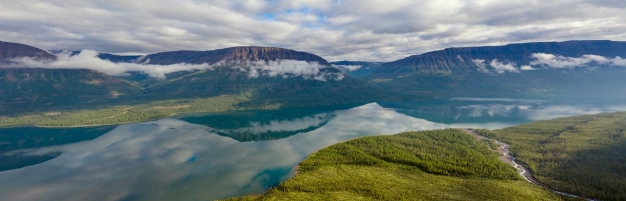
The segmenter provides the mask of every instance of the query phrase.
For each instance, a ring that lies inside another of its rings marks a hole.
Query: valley
[[[589,198],[604,200],[624,200],[622,178],[624,118],[626,89],[622,82],[626,71],[621,60],[626,57],[626,43],[613,41],[568,41],[562,42],[529,43],[487,47],[448,48],[389,62],[347,61],[330,62],[314,54],[281,48],[249,46],[202,51],[176,51],[142,55],[118,55],[87,50],[49,52],[22,44],[0,43],[0,135],[0,181],[37,175],[14,186],[0,184],[0,194],[11,200],[46,200],[50,199],[91,200],[95,192],[107,199],[158,200],[228,199],[233,200],[399,200],[419,197],[424,200],[573,200]],[[45,197],[23,193],[28,189],[46,190],[48,186],[56,186]],[[477,139],[458,128],[472,128],[483,137]],[[163,194],[152,194],[150,189],[163,189]],[[136,188],[130,183],[148,187]]]
[[[626,89],[620,81],[626,70],[617,63],[607,60],[589,60],[585,62],[557,68],[551,68],[537,58],[537,53],[561,55],[561,60],[550,60],[555,64],[586,55],[595,55],[609,59],[626,57],[626,52],[621,51],[625,43],[609,41],[569,41],[557,43],[531,43],[492,47],[452,48],[413,56],[393,62],[363,62],[355,61],[329,62],[313,54],[278,48],[254,47],[239,47],[205,51],[179,51],[158,53],[145,56],[123,56],[101,53],[91,57],[86,53],[79,51],[69,53],[68,62],[74,57],[88,57],[115,67],[130,68],[128,72],[117,75],[108,75],[97,71],[81,69],[55,69],[55,63],[38,62],[43,68],[18,66],[23,64],[6,64],[0,71],[0,107],[1,115],[0,126],[32,125],[45,126],[71,126],[114,125],[159,119],[182,113],[253,109],[269,109],[371,102],[376,101],[402,101],[461,96],[501,96],[534,99],[558,99],[593,97],[601,97],[608,100],[626,100]],[[30,46],[11,43],[2,43],[3,60],[10,63],[23,56],[46,61],[59,57]],[[112,112],[133,106],[129,113],[115,118],[104,118]],[[298,69],[283,72],[283,59],[286,65]],[[166,68],[182,70],[154,71]],[[186,108],[175,108],[180,105],[190,105]],[[163,77],[153,77],[160,73]],[[89,121],[84,116],[93,117]]]
[[[210,0],[118,1],[78,0],[0,0],[0,201],[275,201],[279,200],[330,201],[626,201],[626,1],[608,0],[508,1],[504,0],[458,1],[438,0],[248,0],[238,1]]]

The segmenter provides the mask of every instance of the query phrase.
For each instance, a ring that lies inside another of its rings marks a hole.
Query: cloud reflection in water
[[[411,130],[421,130],[462,127],[502,128],[511,125],[506,123],[468,124],[457,124],[447,125],[407,116],[374,103],[359,107],[316,116],[277,122],[267,125],[256,124],[241,129],[254,132],[296,130],[326,122],[321,128],[277,140],[253,142],[240,142],[230,138],[214,134],[215,129],[174,119],[168,119],[152,122],[120,126],[107,134],[94,140],[59,146],[19,151],[26,154],[37,155],[60,151],[62,155],[44,163],[16,170],[0,172],[0,195],[3,200],[81,200],[208,200],[240,195],[261,193],[277,182],[288,178],[293,167],[308,155],[324,147],[340,142],[363,136],[395,133]]]

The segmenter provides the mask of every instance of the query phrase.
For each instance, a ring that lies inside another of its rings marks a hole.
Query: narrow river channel
[[[475,137],[480,140],[486,139],[494,141],[498,146],[498,150],[494,150],[503,155],[499,159],[504,162],[514,167],[523,178],[527,181],[533,184],[541,186],[550,190],[557,194],[570,197],[577,198],[583,198],[580,196],[563,192],[552,189],[536,180],[529,169],[521,165],[516,162],[516,158],[510,155],[510,145],[506,143],[493,139],[487,138],[483,136],[471,129],[461,129],[462,131]],[[585,200],[590,201],[598,201],[594,199],[584,198]]]

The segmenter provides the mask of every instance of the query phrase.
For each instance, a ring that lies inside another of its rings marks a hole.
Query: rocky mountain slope
[[[418,73],[443,72],[463,73],[476,72],[480,71],[480,66],[474,61],[479,60],[483,60],[488,63],[494,60],[505,63],[513,63],[518,66],[529,65],[535,59],[531,56],[535,53],[542,53],[558,55],[569,57],[580,57],[584,55],[595,55],[613,58],[617,56],[626,57],[626,42],[606,41],[597,40],[595,41],[577,41],[555,42],[544,42],[513,44],[502,46],[469,47],[455,48],[447,48],[443,50],[430,52],[419,55],[415,55],[402,59],[384,64],[377,70],[372,73],[372,77],[390,77],[403,76]]]
[[[320,57],[309,53],[274,47],[266,47],[248,46],[246,47],[236,47],[205,51],[178,51],[157,53],[149,55],[138,60],[139,63],[166,65],[182,63],[197,64],[215,64],[219,62],[261,61],[294,60],[310,62],[316,62],[322,65],[330,66],[330,65],[327,61]]]
[[[546,95],[568,97],[584,95],[590,97],[594,96],[616,98],[625,98],[626,88],[622,83],[622,77],[626,75],[626,70],[620,62],[626,57],[626,42],[610,41],[568,41],[566,42],[545,42],[514,44],[499,46],[452,48],[412,56],[392,62],[386,63],[366,77],[370,81],[397,93],[416,95],[425,97],[448,96],[542,96]]]
[[[209,51],[182,51],[158,53],[141,58],[138,62],[150,64],[167,65],[179,63],[200,64],[211,64],[216,66],[212,68],[188,72],[179,72],[167,74],[166,80],[156,81],[152,80],[142,81],[146,88],[145,95],[140,99],[155,100],[160,100],[166,97],[198,98],[218,96],[227,94],[232,95],[243,94],[251,100],[246,104],[255,105],[278,104],[282,106],[302,106],[335,104],[355,102],[366,102],[382,99],[388,96],[385,90],[376,85],[347,75],[319,56],[309,53],[280,48],[268,47],[236,47]]]

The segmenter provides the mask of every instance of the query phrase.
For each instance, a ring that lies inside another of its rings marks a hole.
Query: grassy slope
[[[481,132],[512,144],[511,149],[512,153],[517,156],[518,160],[527,164],[535,175],[536,179],[554,189],[604,200],[626,200],[626,113],[616,113],[580,116],[536,122],[500,130],[490,131],[482,130]]]
[[[486,142],[477,140],[472,137],[457,130],[440,130],[436,131],[409,132],[391,136],[366,137],[334,145],[315,153],[301,163],[300,174],[272,189],[264,195],[230,199],[233,200],[559,200],[560,198],[551,193],[520,178],[514,169],[498,160],[498,155],[490,150]]]

